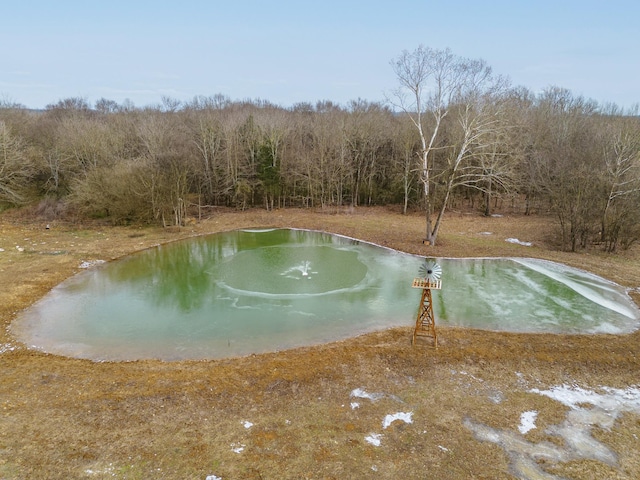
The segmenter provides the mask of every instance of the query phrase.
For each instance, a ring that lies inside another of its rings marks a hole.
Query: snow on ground
[[[533,443],[512,431],[496,429],[467,418],[464,423],[474,434],[478,440],[494,443],[503,447],[510,458],[512,472],[519,478],[552,478],[540,466],[536,460],[543,459],[553,462],[568,462],[579,459],[587,459],[599,461],[614,467],[617,466],[617,455],[613,450],[592,436],[592,430],[594,426],[607,430],[611,429],[619,415],[626,412],[640,415],[640,387],[636,386],[620,389],[603,386],[594,391],[577,386],[559,385],[546,390],[530,389],[529,392],[546,396],[569,407],[565,420],[559,424],[551,425],[546,428],[546,433],[559,437],[564,441],[564,446],[553,445],[549,442]],[[538,412],[528,411],[522,413],[518,430],[523,435],[535,427]]]
[[[361,388],[357,388],[351,391],[350,397],[354,397],[368,399],[374,402],[386,396],[382,393],[369,393]]]
[[[387,428],[395,421],[403,421],[408,424],[413,423],[412,416],[414,412],[397,412],[397,413],[386,415],[382,423],[383,429]]]
[[[90,268],[94,266],[102,264],[106,262],[105,260],[92,260],[88,261],[83,261],[79,266],[79,268],[85,269]]]
[[[232,443],[231,446],[233,452],[238,454],[245,450],[246,445],[244,444],[236,443]]]
[[[538,413],[537,411],[527,411],[522,413],[520,418],[521,422],[517,429],[521,432],[519,433],[525,434],[531,430],[536,428],[535,422],[537,417]]]
[[[533,245],[532,242],[528,242],[522,241],[516,238],[508,238],[504,240],[509,243],[512,243],[524,246],[531,246]]]
[[[250,429],[254,424],[252,422],[244,420],[242,423],[245,429]]]
[[[375,446],[380,446],[381,444],[381,439],[383,435],[381,434],[375,433],[371,433],[365,437],[365,441]]]
[[[546,396],[571,408],[564,421],[560,424],[547,426],[546,433],[564,439],[564,447],[544,441],[537,443],[530,442],[524,438],[525,434],[537,427],[538,412],[533,410],[523,412],[520,417],[520,423],[517,427],[517,431],[496,429],[467,418],[463,422],[474,434],[478,440],[494,443],[504,448],[511,461],[511,471],[519,478],[554,478],[542,469],[538,460],[543,459],[553,463],[568,462],[578,459],[589,459],[599,461],[615,467],[617,463],[617,454],[590,434],[594,425],[609,430],[623,411],[640,415],[640,387],[632,386],[626,389],[618,389],[602,386],[595,391],[576,386],[560,385],[546,390],[530,389],[528,392]],[[385,415],[381,423],[383,431],[397,421],[401,421],[409,424],[413,424],[413,411],[405,412],[400,411]],[[402,402],[399,398],[382,393],[371,393],[362,388],[356,388],[350,392],[350,398],[361,398],[375,402],[383,398],[387,398]],[[375,447],[380,447],[384,438],[383,433],[371,432],[363,438],[366,442]],[[246,444],[238,442],[230,444],[232,451],[240,455],[245,450]],[[244,419],[241,423],[245,429],[250,429],[255,424]],[[359,402],[350,402],[351,409],[361,408]],[[215,475],[208,475],[205,480],[223,480]],[[450,450],[439,444],[439,448],[443,453]],[[474,377],[464,372],[459,372],[468,377]],[[516,373],[519,379],[523,374]]]
[[[11,344],[12,343],[7,343],[3,344],[0,344],[0,354],[2,354],[10,351],[14,351],[16,348],[16,346]]]
[[[403,401],[392,395],[387,395],[383,393],[370,393],[362,388],[356,388],[350,392],[350,398],[359,398],[368,399],[373,402],[386,397],[399,402]],[[413,423],[413,412],[398,412],[386,415],[382,421],[382,428],[387,429],[394,421],[402,421],[409,424]],[[377,447],[380,446],[383,435],[379,433],[372,432],[365,436],[365,441]],[[350,407],[354,410],[361,407],[359,402],[351,402]]]
[[[573,409],[579,409],[581,405],[588,404],[606,411],[611,415],[616,417],[623,412],[628,412],[640,414],[640,387],[636,386],[632,386],[623,390],[604,386],[599,389],[605,393],[599,393],[576,386],[560,385],[562,386],[555,386],[548,390],[531,389],[531,392],[546,396],[555,400]]]

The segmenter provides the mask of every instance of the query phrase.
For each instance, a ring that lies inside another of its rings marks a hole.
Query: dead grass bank
[[[315,229],[342,234],[413,253],[443,257],[486,256],[529,256],[559,261],[602,274],[632,289],[640,286],[640,255],[637,250],[614,256],[599,253],[571,254],[548,248],[549,218],[509,216],[486,218],[473,214],[453,214],[446,218],[438,247],[429,249],[422,244],[423,216],[404,216],[386,209],[363,209],[348,213],[327,213],[302,210],[222,212],[207,220],[178,230],[51,224],[48,230],[43,223],[13,212],[0,216],[0,316],[0,425],[0,478],[107,478],[202,479],[214,474],[224,479],[465,478],[514,478],[513,458],[499,445],[479,441],[464,424],[466,418],[499,429],[516,432],[522,411],[538,410],[537,428],[524,437],[531,443],[550,442],[562,447],[562,441],[544,430],[563,421],[567,408],[530,390],[564,384],[596,388],[601,385],[622,388],[638,384],[640,333],[622,336],[522,335],[449,328],[439,330],[439,348],[435,351],[425,343],[411,348],[409,329],[394,329],[330,344],[269,354],[214,361],[98,363],[43,354],[18,345],[6,329],[16,314],[80,268],[81,261],[117,258],[137,250],[187,237],[243,227],[291,227]],[[611,429],[594,428],[593,436],[617,452],[616,465],[585,459],[556,463],[537,459],[538,467],[563,478],[640,478],[640,462],[637,458],[640,419],[628,413],[617,420]],[[413,423],[395,422],[384,430],[381,423],[386,414],[413,411]],[[532,248],[504,242],[509,237],[534,242]],[[351,395],[356,388],[377,395],[374,400]],[[365,440],[372,433],[381,435],[379,447]]]

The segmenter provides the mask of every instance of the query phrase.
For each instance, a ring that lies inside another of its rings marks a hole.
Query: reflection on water
[[[299,230],[230,231],[157,247],[82,273],[61,284],[14,322],[13,331],[23,342],[49,352],[91,359],[133,359],[148,358],[175,359],[227,357],[282,349],[331,341],[382,328],[413,325],[421,292],[410,287],[422,259],[343,237]],[[443,289],[433,293],[436,323],[521,332],[624,333],[636,329],[640,315],[622,288],[593,275],[553,263],[527,259],[441,259]]]

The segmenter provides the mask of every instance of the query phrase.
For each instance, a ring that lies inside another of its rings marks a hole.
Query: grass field
[[[553,220],[546,217],[509,215],[486,218],[474,212],[449,212],[436,248],[422,245],[424,220],[420,214],[402,215],[391,209],[373,208],[345,211],[282,210],[218,211],[206,220],[180,229],[79,225],[41,221],[24,211],[10,211],[0,215],[0,322],[5,326],[0,333],[0,479],[207,479],[386,479],[409,478],[459,479],[556,478],[587,479],[640,479],[640,335],[527,335],[454,328],[438,328],[438,350],[426,338],[411,346],[412,327],[391,329],[325,345],[225,360],[172,362],[150,361],[99,363],[44,354],[17,343],[8,328],[16,313],[30,305],[61,281],[79,271],[82,262],[115,259],[144,248],[193,236],[245,227],[299,227],[343,234],[415,254],[450,257],[524,256],[550,259],[595,272],[635,291],[630,294],[640,304],[640,249],[609,256],[596,250],[578,254],[556,251],[550,242]],[[505,242],[506,237],[533,243],[531,247]]]

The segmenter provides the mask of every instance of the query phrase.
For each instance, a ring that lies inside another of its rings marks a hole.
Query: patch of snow
[[[247,445],[241,444],[237,444],[233,443],[232,445],[231,443],[232,451],[235,453],[239,454],[243,451],[246,446]]]
[[[640,387],[636,386],[631,386],[624,390],[608,387],[599,387],[606,393],[602,394],[576,386],[571,386],[563,385],[553,387],[548,390],[531,389],[531,392],[546,396],[555,400],[573,409],[580,409],[580,404],[590,404],[613,414],[617,415],[622,412],[628,412],[640,414]]]
[[[524,246],[531,246],[533,245],[532,242],[528,242],[522,241],[516,238],[508,238],[504,240],[509,243],[512,243]]]
[[[548,390],[530,389],[529,392],[546,396],[570,408],[564,420],[560,423],[546,427],[546,433],[559,437],[564,440],[564,446],[553,445],[549,442],[531,443],[512,431],[495,429],[468,419],[463,420],[465,425],[472,430],[478,440],[492,442],[503,447],[511,459],[511,467],[519,478],[531,478],[532,473],[538,478],[550,478],[537,463],[535,459],[546,458],[554,462],[567,462],[577,459],[591,459],[613,466],[618,466],[617,455],[611,448],[592,436],[593,426],[608,430],[612,428],[618,416],[624,412],[640,414],[640,387],[634,386],[622,389],[600,386],[597,392],[576,386],[561,385],[552,387]],[[535,426],[537,412],[530,411],[522,414],[519,430],[522,435]]]
[[[5,343],[7,344],[0,344],[0,354],[6,353],[6,352],[10,351],[14,351],[16,347],[13,345],[9,343]]]
[[[110,463],[109,466],[103,469],[96,469],[98,470],[90,469],[86,469],[85,472],[88,475],[97,475],[112,474],[113,476],[114,468],[112,463]]]
[[[363,398],[368,399],[374,402],[384,397],[385,395],[381,393],[369,393],[365,391],[365,390],[361,388],[356,388],[358,389],[354,389],[350,394],[350,398],[351,397]]]
[[[254,424],[251,422],[246,420],[242,422],[245,429],[250,429]]]
[[[215,475],[208,475],[205,480],[222,480],[222,478]]]
[[[484,231],[479,233],[481,235],[492,235],[493,233],[488,231]]]
[[[79,268],[86,269],[101,264],[106,263],[106,261],[104,260],[92,260],[90,261],[83,261],[79,266]]]
[[[0,248],[0,252],[4,252],[5,251],[4,248]]]
[[[380,446],[381,442],[382,434],[372,433],[369,434],[369,435],[365,437],[365,441],[375,446]]]
[[[525,434],[531,430],[536,428],[535,422],[537,418],[538,412],[536,411],[527,411],[522,413],[520,418],[521,424],[517,427],[521,434]]]
[[[351,402],[351,404],[350,405],[352,410],[355,409],[359,408],[360,405],[359,402]]]
[[[412,416],[414,412],[396,412],[398,413],[386,415],[382,423],[383,429],[388,428],[394,421],[399,420],[409,424],[413,423]]]
[[[446,452],[450,451],[449,450],[449,449],[443,446],[439,445],[438,446],[438,447],[441,451]]]

